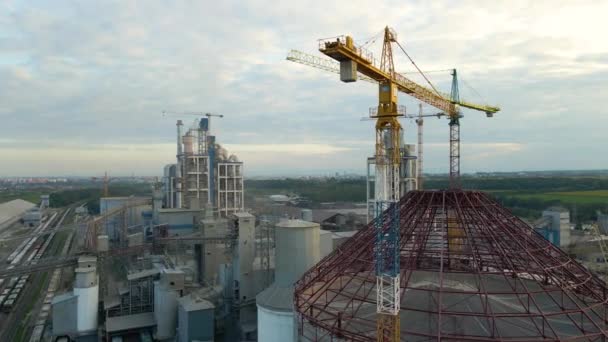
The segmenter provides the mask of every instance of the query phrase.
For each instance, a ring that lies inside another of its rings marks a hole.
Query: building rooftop
[[[17,199],[0,204],[0,225],[14,218],[23,214],[28,210],[36,207],[36,204],[20,199]]]
[[[251,214],[243,211],[244,212],[237,212],[233,214],[231,214],[239,218],[251,218],[255,217]]]
[[[156,323],[153,312],[146,313],[136,314],[123,316],[113,317],[108,317],[106,321],[106,331],[109,333],[122,331],[154,326]]]
[[[127,276],[127,280],[130,280],[128,281],[149,277],[154,276],[159,274],[160,272],[158,269],[154,268],[152,269],[148,269],[128,274]]]
[[[273,285],[263,291],[256,296],[256,303],[261,306],[267,309],[278,311],[293,311],[293,297],[294,291],[293,287],[282,287]]]
[[[358,231],[343,231],[339,232],[332,232],[332,238],[336,239],[345,238],[349,238],[355,235]]]
[[[211,309],[215,308],[214,304],[209,301],[202,298],[194,294],[189,294],[191,295],[184,296],[178,299],[178,303],[183,307],[185,311],[197,311]]]
[[[565,213],[569,213],[569,210],[563,207],[557,206],[552,206],[554,207],[550,207],[543,211],[556,212]]]
[[[59,295],[56,295],[52,300],[52,304],[55,304],[76,298],[76,296],[71,292],[67,292]]]
[[[305,221],[298,219],[294,219],[296,220],[287,220],[281,221],[276,225],[277,227],[288,228],[301,228],[320,227],[317,223]]]
[[[97,262],[97,258],[96,256],[88,255],[82,255],[84,256],[79,256],[78,261],[80,263],[95,263]]]
[[[160,213],[170,213],[189,212],[200,212],[204,209],[195,209],[177,208],[159,208],[158,211]]]
[[[109,295],[111,296],[106,296],[104,299],[104,308],[106,309],[119,306],[120,304],[120,297],[116,295]]]
[[[152,198],[149,196],[116,196],[114,197],[102,197],[99,199],[104,200],[148,200]]]
[[[75,269],[75,273],[84,273],[95,272],[96,270],[96,268],[94,267],[78,267]]]

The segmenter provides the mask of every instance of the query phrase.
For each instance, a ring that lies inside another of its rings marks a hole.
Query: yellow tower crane
[[[102,179],[103,183],[103,187],[102,196],[104,197],[108,197],[109,195],[109,183],[113,178],[108,177],[107,171],[106,170],[103,177],[97,177],[95,176],[90,179],[94,182],[98,180],[98,179]]]
[[[399,317],[401,288],[400,284],[399,255],[399,220],[397,203],[400,198],[400,181],[399,168],[401,160],[400,138],[402,129],[397,117],[406,115],[404,107],[398,105],[398,92],[403,92],[441,110],[450,120],[450,188],[459,188],[460,162],[460,141],[459,120],[461,116],[459,106],[485,112],[489,117],[499,111],[498,107],[474,104],[460,100],[458,93],[456,69],[452,74],[453,78],[451,95],[438,92],[423,73],[416,67],[432,88],[425,87],[396,72],[393,59],[392,44],[396,44],[407,56],[413,64],[415,64],[397,40],[396,32],[387,26],[383,32],[383,45],[381,58],[378,66],[372,54],[363,47],[355,45],[352,36],[342,36],[319,40],[319,50],[339,63],[340,80],[344,82],[355,82],[361,73],[363,80],[379,83],[379,99],[378,106],[370,109],[370,117],[376,118],[375,169],[375,218],[387,211],[390,218],[388,224],[379,219],[373,221],[378,231],[375,249],[377,308],[377,341],[400,341]],[[301,53],[292,51],[286,59],[330,71],[335,72],[335,62],[328,62],[318,58],[311,58]]]

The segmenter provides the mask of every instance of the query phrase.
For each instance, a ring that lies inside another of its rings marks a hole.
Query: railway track
[[[55,239],[57,232],[52,232],[45,237],[41,235],[45,230],[60,227],[72,208],[68,208],[59,214],[56,213],[53,217],[46,221],[44,226],[34,231],[34,236],[27,240],[22,249],[11,261],[7,271],[28,269],[29,272],[16,273],[12,276],[9,272],[5,279],[11,277],[8,285],[15,279],[22,284],[17,295],[12,298],[13,300],[8,302],[5,300],[0,307],[6,315],[3,326],[1,338],[2,341],[26,341],[31,332],[29,328],[30,320],[37,315],[34,310],[38,304],[41,294],[49,283],[49,271],[42,271],[44,263],[39,260],[44,256],[56,256],[61,250],[62,244],[66,239]],[[16,291],[17,285],[10,291]]]

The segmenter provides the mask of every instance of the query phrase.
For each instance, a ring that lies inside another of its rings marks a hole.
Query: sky
[[[361,44],[388,25],[397,32],[399,42],[435,85],[449,93],[450,73],[433,71],[458,68],[462,99],[501,106],[501,111],[491,120],[479,112],[465,110],[461,125],[462,149],[461,169],[465,172],[570,169],[607,169],[608,41],[604,36],[608,29],[608,1],[359,1],[131,1],[4,1],[0,2],[0,176],[47,176],[96,175],[160,175],[164,165],[175,161],[175,120],[181,117],[161,116],[163,110],[178,112],[211,112],[225,115],[221,118],[212,118],[212,130],[219,142],[245,162],[246,175],[298,175],[343,172],[365,173],[365,159],[373,153],[374,122],[361,120],[377,102],[377,86],[363,82],[341,83],[337,75],[284,60],[291,48],[324,57],[318,50],[317,39],[350,33]],[[448,172],[448,125],[446,119],[425,119],[425,171]],[[400,50],[395,49],[396,70],[411,73],[415,68]],[[410,120],[403,120],[406,142],[416,142],[416,125]],[[399,99],[409,113],[418,113],[418,102],[403,94]],[[368,48],[379,57],[381,46],[377,41]],[[431,106],[423,106],[424,113],[437,112]],[[182,116],[186,123],[194,120],[194,116]],[[421,83],[419,76],[408,74]]]

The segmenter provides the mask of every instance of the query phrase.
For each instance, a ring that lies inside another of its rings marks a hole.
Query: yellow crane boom
[[[340,63],[334,60],[323,58],[294,49],[291,49],[287,55],[286,60],[297,63],[309,66],[330,72],[340,74]],[[460,99],[454,103],[461,107],[480,111],[484,112],[490,116],[501,110],[499,107],[481,104],[477,104],[461,99]],[[402,86],[398,89],[401,91],[408,94],[413,94],[412,92],[405,89],[424,89],[423,92],[427,93],[433,91],[408,79],[407,77],[400,73],[396,73],[396,77],[401,80]],[[357,80],[365,81],[371,83],[377,84],[380,82],[375,79],[371,78],[358,71]],[[444,100],[450,101],[450,95],[444,92],[436,91]],[[416,86],[411,85],[416,84]]]
[[[334,69],[333,65],[317,57],[305,54],[296,50],[292,50],[287,59],[334,72],[344,70],[340,80],[347,82],[357,81],[356,77],[349,78],[344,72],[351,70],[363,75],[362,79],[366,81],[373,81],[377,83],[392,82],[396,85],[397,90],[414,97],[445,112],[449,117],[458,115],[455,105],[484,112],[488,114],[493,114],[499,111],[500,107],[473,103],[464,100],[452,101],[449,94],[443,93],[423,86],[411,80],[402,74],[394,71],[384,70],[377,66],[372,54],[363,48],[355,46],[351,36],[341,36],[319,41],[319,51],[339,62],[340,69]],[[304,62],[308,59],[308,63]]]
[[[409,57],[403,48],[396,39],[396,34],[393,30],[386,27],[384,33],[384,43],[380,65],[378,65],[371,52],[362,47],[355,45],[352,37],[348,35],[319,40],[319,50],[339,63],[340,79],[344,82],[355,82],[360,74],[380,84],[379,105],[376,109],[370,110],[370,116],[379,118],[377,128],[395,125],[387,118],[401,115],[403,111],[397,104],[397,91],[402,92],[420,100],[441,110],[450,118],[450,188],[460,188],[460,116],[460,107],[485,112],[489,118],[501,109],[496,106],[483,105],[461,100],[458,93],[458,86],[456,70],[452,72],[453,79],[451,94],[440,93],[430,82],[422,72],[418,69],[428,82],[431,88],[423,86],[396,72],[393,64],[392,43],[396,43],[403,52]],[[315,59],[306,58],[303,63],[324,69],[334,71],[331,65]],[[397,125],[393,129],[400,130]]]

